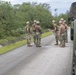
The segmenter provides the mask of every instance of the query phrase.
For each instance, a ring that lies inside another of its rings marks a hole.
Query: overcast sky
[[[54,11],[55,8],[59,9],[57,11],[58,14],[63,13],[64,13],[68,10],[69,10],[70,7],[72,2],[76,2],[76,0],[3,0],[6,1],[11,2],[11,4],[22,4],[24,2],[33,2],[42,3],[46,3],[50,4],[52,13],[52,14],[56,13]]]

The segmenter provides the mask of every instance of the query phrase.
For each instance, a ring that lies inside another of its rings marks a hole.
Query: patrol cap
[[[59,23],[60,24],[63,22],[60,20]]]
[[[54,23],[57,21],[53,20],[51,21]]]
[[[36,22],[36,20],[33,21]]]
[[[65,19],[63,18],[59,19],[62,21]]]
[[[37,21],[35,22],[38,24],[41,22]]]
[[[66,20],[64,20],[64,23],[66,23]]]
[[[29,24],[31,22],[27,21],[26,24]]]

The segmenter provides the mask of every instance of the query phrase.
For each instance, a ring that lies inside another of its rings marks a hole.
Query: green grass
[[[5,46],[0,48],[0,55],[10,51],[15,49],[26,44],[26,40],[21,41],[17,42],[16,43]],[[46,32],[42,34],[42,38],[43,38],[52,34],[51,32]],[[31,40],[33,43],[33,38]]]

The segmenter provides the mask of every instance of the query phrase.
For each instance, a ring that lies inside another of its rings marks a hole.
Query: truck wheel
[[[71,36],[71,40],[73,40],[73,36]]]
[[[72,41],[74,38],[74,31],[71,27],[70,37]]]

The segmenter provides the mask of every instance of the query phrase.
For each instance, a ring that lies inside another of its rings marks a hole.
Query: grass
[[[26,44],[26,40],[22,40],[24,41],[20,41],[6,46],[0,48],[0,55],[10,51],[22,46]],[[46,32],[42,34],[42,38],[43,38],[52,34],[51,32]],[[33,43],[33,38],[31,40]]]

